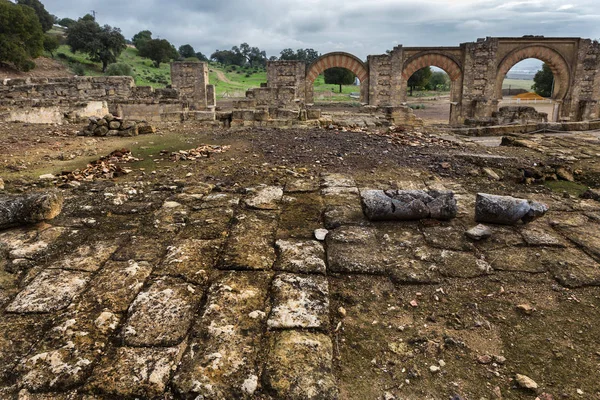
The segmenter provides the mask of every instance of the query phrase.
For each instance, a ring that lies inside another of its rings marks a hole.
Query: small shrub
[[[110,76],[134,76],[134,73],[130,65],[123,63],[113,63],[108,66],[105,75]]]
[[[82,64],[78,63],[77,63],[72,66],[72,70],[75,75],[81,76],[85,76],[85,68]]]
[[[244,76],[248,78],[252,76],[250,75],[252,74],[248,73]]]

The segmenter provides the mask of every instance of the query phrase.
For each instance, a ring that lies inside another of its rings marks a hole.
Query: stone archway
[[[500,62],[497,69],[495,88],[494,96],[498,102],[502,97],[502,85],[508,71],[515,65],[521,61],[530,58],[541,60],[549,66],[554,76],[554,90],[551,97],[557,102],[554,109],[554,119],[557,120],[561,113],[562,102],[566,98],[569,91],[571,79],[571,72],[568,64],[560,53],[553,48],[542,45],[531,45],[526,47],[522,47],[514,50],[505,56]]]
[[[419,70],[426,67],[433,66],[438,67],[448,74],[451,81],[450,94],[450,110],[449,121],[452,125],[458,123],[461,110],[462,98],[463,72],[462,68],[458,60],[449,55],[434,51],[429,51],[416,54],[405,61],[402,70],[402,78],[401,97],[403,102],[406,101],[406,93],[408,81],[413,74]]]
[[[313,103],[314,99],[313,83],[317,77],[327,69],[335,67],[340,67],[348,69],[356,75],[360,81],[361,85],[360,98],[361,102],[367,104],[368,102],[369,80],[369,73],[367,65],[357,57],[351,54],[343,52],[335,52],[325,54],[320,57],[307,68],[306,79],[306,103]]]

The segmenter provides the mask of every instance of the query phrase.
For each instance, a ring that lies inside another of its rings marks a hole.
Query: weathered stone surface
[[[4,315],[0,321],[0,382],[4,381],[19,359],[25,356],[36,342],[41,339],[50,322],[49,320],[36,316]]]
[[[543,262],[548,268],[557,281],[565,286],[573,288],[587,286],[600,286],[600,264],[583,252],[579,250],[570,248],[564,249],[552,249],[542,255]]]
[[[153,225],[155,229],[163,233],[170,233],[168,234],[178,233],[186,224],[188,217],[188,208],[181,204],[173,201],[166,201],[161,208],[154,213]]]
[[[92,244],[79,246],[73,254],[67,256],[52,264],[50,268],[56,268],[68,270],[75,270],[91,272],[97,271],[112,254],[117,249],[118,245],[113,242],[97,242]]]
[[[71,303],[72,299],[82,291],[85,287],[90,278],[90,274],[85,272],[61,270],[59,269],[49,269],[40,273],[25,289],[20,292],[7,308],[7,312],[26,313],[42,313],[60,310],[65,308]]]
[[[147,261],[151,263],[157,262],[165,253],[167,245],[163,239],[159,239],[141,236],[133,236],[129,242],[121,247],[113,254],[112,259],[116,261],[127,261],[131,260],[140,261]]]
[[[326,270],[325,259],[325,252],[322,244],[318,241],[306,240],[276,240],[277,260],[273,268],[276,270],[301,273],[316,273],[325,274]]]
[[[311,328],[327,330],[329,323],[329,295],[327,278],[319,276],[304,276],[284,273],[276,276],[272,284],[272,292],[273,304],[267,324],[269,328],[276,329]]]
[[[520,231],[526,243],[530,246],[536,246],[559,247],[566,247],[567,244],[565,240],[555,233],[548,229],[544,229],[537,227],[528,227]]]
[[[265,325],[268,290],[271,275],[263,272],[240,272],[236,271],[222,274],[209,289],[205,311],[192,330],[189,349],[183,357],[181,365],[173,379],[175,390],[186,397],[212,399],[233,398],[252,399],[256,389],[261,371],[257,362],[259,354],[262,333]]]
[[[330,338],[325,335],[306,332],[284,331],[273,334],[271,348],[265,369],[264,379],[267,389],[273,392],[276,398],[296,400],[338,399],[338,392],[332,372],[332,344]]]
[[[542,256],[547,250],[543,249],[527,248],[520,248],[517,250],[513,248],[506,248],[504,249],[495,250],[486,253],[486,258],[492,266],[494,270],[519,272],[538,273],[546,272],[547,268],[544,264]]]
[[[123,338],[126,344],[132,346],[171,346],[179,344],[185,336],[191,323],[197,307],[202,297],[202,291],[199,287],[174,278],[166,278],[155,281],[146,291],[141,292],[129,307],[127,321],[123,329]]]
[[[493,271],[492,266],[484,259],[478,257],[474,254],[469,252],[431,249],[419,248],[415,252],[419,259],[429,263],[430,269],[434,269],[439,272],[442,276],[457,278],[472,278],[491,274]]]
[[[326,206],[324,214],[324,224],[327,229],[334,229],[344,225],[354,224],[358,225],[362,225],[368,222],[365,218],[363,211],[358,201],[350,204],[342,205]]]
[[[114,313],[124,313],[142,288],[145,281],[151,272],[152,266],[147,262],[143,261],[137,262],[133,260],[124,262],[109,261],[104,266],[94,277],[90,283],[89,288],[82,296],[82,307],[89,309],[94,309],[103,308],[109,310]]]
[[[203,198],[204,202],[200,205],[199,209],[224,208],[233,207],[239,204],[241,198],[237,195],[229,193],[213,193],[208,195]]]
[[[222,269],[234,269],[267,270],[271,269],[275,260],[274,239],[277,225],[276,214],[263,211],[258,211],[254,212],[242,212],[235,217],[236,221],[231,230],[230,236],[226,244],[220,261],[218,267]]]
[[[322,227],[323,202],[321,196],[317,193],[297,193],[292,195],[286,196],[282,206],[282,210],[279,222],[277,236],[279,238],[304,238],[308,239],[312,237],[312,233],[314,230]]]
[[[164,259],[153,272],[154,275],[166,275],[176,277],[180,277],[195,284],[203,285],[208,281],[209,273],[213,270],[216,265],[219,253],[223,244],[223,240],[206,240],[185,239],[176,241],[173,245],[168,247],[167,254]]]
[[[394,220],[417,220],[427,218],[431,218],[445,220],[450,219],[455,217],[457,213],[457,207],[453,192],[449,191],[428,191],[428,192],[416,190],[366,190],[361,193],[361,198],[365,214],[371,221]]]
[[[140,397],[145,398],[156,398],[163,395],[172,372],[178,363],[185,348],[185,341],[177,347],[157,348],[137,348],[123,347],[117,348],[114,357],[103,359],[93,373],[87,386],[94,391],[114,396],[118,398]]]
[[[211,208],[197,211],[192,211],[189,215],[188,221],[180,236],[182,238],[198,239],[209,240],[227,238],[229,227],[234,214],[233,208]]]
[[[36,345],[26,358],[18,365],[19,379],[19,386],[32,391],[59,391],[81,385],[87,377],[94,366],[98,357],[102,355],[109,336],[114,333],[120,321],[120,316],[108,311],[94,310],[90,312],[74,310],[70,311],[61,316],[55,326],[47,332],[43,340]]]
[[[594,258],[598,261],[600,261],[600,224],[590,222],[580,226],[558,226],[559,231],[565,235],[570,240],[578,245]]]
[[[316,179],[295,179],[287,182],[285,189],[285,193],[293,193],[310,192],[315,191],[319,189],[319,181]]]
[[[399,282],[422,283],[431,283],[439,281],[439,275],[428,261],[418,259],[419,248],[424,245],[423,237],[418,231],[404,228],[390,229],[380,231],[374,228],[351,226],[344,226],[328,233],[326,240],[328,268],[331,272],[386,275]]]
[[[521,221],[527,223],[545,214],[548,210],[547,206],[538,202],[515,198],[510,196],[499,196],[482,193],[478,193],[476,201],[475,218],[476,222],[513,225]]]
[[[283,190],[281,187],[271,186],[267,186],[265,187],[260,187],[258,188],[246,198],[244,202],[246,206],[251,208],[265,210],[275,210],[279,209],[279,204],[283,195]]]
[[[443,249],[459,251],[473,250],[473,244],[466,239],[463,232],[464,230],[461,225],[451,226],[445,226],[426,226],[421,229],[425,238],[425,240],[430,246]]]
[[[356,187],[356,184],[354,180],[351,176],[337,173],[325,173],[321,175],[321,186],[325,188],[334,187]]]

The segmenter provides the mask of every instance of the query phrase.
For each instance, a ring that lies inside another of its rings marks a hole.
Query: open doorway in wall
[[[502,85],[502,94],[499,104],[499,109],[508,106],[519,106],[532,107],[539,113],[546,113],[549,121],[555,121],[555,102],[553,99],[553,94],[555,90],[555,77],[549,65],[536,58],[528,58],[515,64],[508,72],[504,78]]]
[[[433,66],[428,66],[415,71],[409,78],[407,84],[407,105],[414,110],[415,115],[429,125],[448,124],[450,116],[451,98],[451,80],[449,76],[443,69]]]
[[[342,67],[333,67],[327,69],[316,78],[313,83],[314,103],[318,106],[329,109],[342,108],[346,108],[360,105],[361,82],[357,76],[350,70]]]

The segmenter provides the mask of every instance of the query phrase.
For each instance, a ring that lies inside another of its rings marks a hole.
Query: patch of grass
[[[508,78],[503,81],[503,85],[502,88],[505,89],[525,89],[523,90],[531,91],[531,87],[534,83],[534,81],[532,80],[510,79]]]
[[[577,182],[572,182],[559,180],[557,181],[547,181],[543,184],[554,192],[558,193],[562,193],[566,192],[571,195],[578,197],[586,191],[588,187],[582,184]]]

